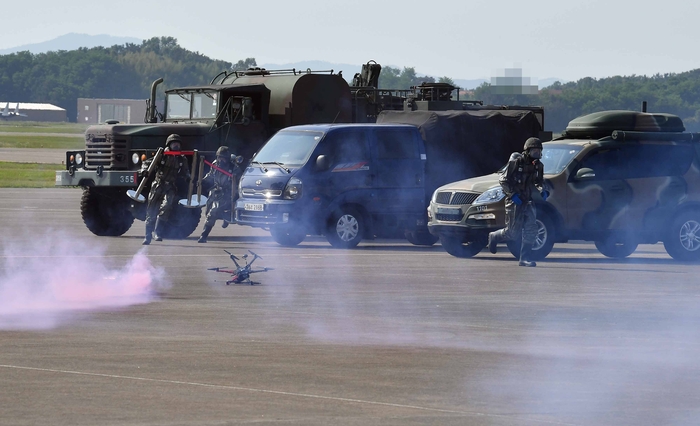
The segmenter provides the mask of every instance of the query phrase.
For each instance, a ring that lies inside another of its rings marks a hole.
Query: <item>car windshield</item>
[[[562,172],[569,164],[576,155],[582,148],[581,146],[565,145],[555,145],[545,144],[543,150],[541,161],[544,167],[544,174],[557,174]],[[507,164],[506,164],[497,171],[500,173],[506,168]]]
[[[545,144],[544,147],[541,161],[544,167],[544,174],[559,174],[565,169],[576,155],[582,148],[581,146],[571,145],[555,145]]]
[[[166,119],[212,119],[216,117],[217,102],[218,92],[210,92],[192,93],[186,92],[184,93],[171,93],[167,95],[167,104]]]
[[[251,161],[262,163],[279,163],[290,166],[303,165],[307,161],[317,144],[323,136],[323,132],[299,131],[281,131],[274,135],[260,150]]]

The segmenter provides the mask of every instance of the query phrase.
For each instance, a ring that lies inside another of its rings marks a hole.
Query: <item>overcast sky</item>
[[[505,68],[522,68],[524,76],[540,79],[555,77],[570,81],[589,76],[598,78],[616,75],[652,75],[658,73],[682,72],[700,68],[700,57],[698,53],[700,2],[684,0],[645,1],[493,0],[389,0],[356,1],[315,0],[162,1],[40,0],[31,2],[7,1],[0,8],[0,49],[46,41],[71,32],[145,38],[174,36],[182,47],[214,58],[233,62],[253,56],[259,64],[320,60],[338,63],[360,64],[372,59],[383,65],[413,66],[418,73],[460,79],[488,78],[502,75]]]

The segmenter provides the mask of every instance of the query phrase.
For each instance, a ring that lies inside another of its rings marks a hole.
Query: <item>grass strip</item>
[[[88,126],[84,124],[70,123],[40,122],[13,122],[9,120],[4,121],[0,121],[0,132],[25,133],[55,133],[78,134],[84,134]]]
[[[46,188],[55,186],[55,172],[58,170],[64,170],[65,166],[60,164],[32,163],[0,162],[0,188]]]
[[[63,149],[67,150],[76,149],[83,149],[85,146],[85,141],[83,136],[70,137],[58,136],[29,136],[13,134],[0,135],[0,148],[40,148]]]

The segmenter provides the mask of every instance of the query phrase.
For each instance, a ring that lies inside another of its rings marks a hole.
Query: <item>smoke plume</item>
[[[3,247],[3,269],[0,273],[0,329],[50,329],[90,312],[108,310],[152,302],[156,297],[156,292],[164,283],[164,271],[153,266],[143,249],[133,256],[116,256],[117,262],[127,258],[126,265],[119,267],[108,264],[116,257],[107,257],[103,246],[80,241],[65,235],[49,234],[42,238],[32,238],[30,245]]]

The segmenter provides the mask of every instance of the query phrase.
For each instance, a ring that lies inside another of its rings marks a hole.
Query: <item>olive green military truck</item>
[[[562,136],[544,144],[543,157],[545,184],[551,195],[547,200],[536,199],[538,234],[533,253],[538,260],[547,257],[555,243],[570,240],[592,240],[603,255],[622,259],[633,253],[639,244],[652,244],[662,241],[668,254],[679,261],[700,261],[700,133],[686,133],[681,119],[675,115],[628,111],[605,111],[579,117],[571,121]],[[446,184],[435,191],[428,209],[429,231],[440,239],[447,252],[458,257],[472,257],[486,246],[488,233],[503,227],[505,212],[504,194],[498,182],[498,173]],[[519,257],[520,241],[508,242],[508,248],[514,256]]]

